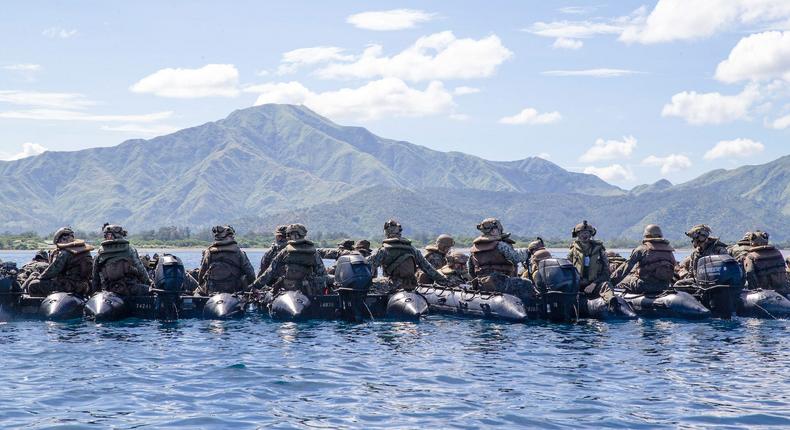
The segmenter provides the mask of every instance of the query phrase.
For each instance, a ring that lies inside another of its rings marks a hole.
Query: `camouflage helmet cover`
[[[228,225],[217,225],[212,228],[212,232],[214,236],[215,240],[221,240],[235,235],[235,230],[232,226]]]
[[[34,255],[33,260],[36,261],[41,261],[45,262],[49,261],[49,255],[48,251],[44,250],[38,250]]]
[[[685,235],[693,239],[701,237],[706,237],[704,238],[710,237],[712,230],[708,225],[703,224],[699,224],[692,227],[689,231],[685,232]]]
[[[338,248],[340,248],[346,250],[353,250],[354,248],[354,241],[349,239],[347,239],[342,241],[337,244]]]
[[[442,234],[437,237],[436,242],[435,242],[438,247],[447,247],[447,248],[451,247],[455,245],[454,239],[449,235],[445,234]]]
[[[645,227],[643,234],[643,238],[662,238],[663,236],[660,226],[659,226],[655,224],[650,224]]]
[[[286,233],[286,232],[288,225],[278,225],[274,231],[275,236],[276,235],[280,235],[284,236]]]
[[[446,258],[447,260],[447,264],[451,265],[456,264],[467,264],[469,257],[465,254],[461,252],[458,251],[450,253]]]
[[[354,249],[370,249],[370,241],[366,240],[363,239],[356,242],[354,246]]]
[[[577,237],[580,232],[585,231],[589,231],[592,237],[596,235],[597,231],[592,225],[588,224],[587,220],[583,220],[583,222],[578,224],[573,228],[572,233],[572,237]]]
[[[536,251],[540,249],[545,249],[545,245],[544,241],[541,237],[537,237],[535,241],[530,242],[527,247],[527,248],[530,253],[534,253]]]
[[[496,218],[486,218],[475,227],[480,231],[485,234],[489,233],[492,230],[497,228],[502,234],[504,230],[502,225],[500,221]]]
[[[307,233],[307,228],[302,224],[297,223],[293,224],[289,224],[286,230],[286,235],[296,234],[301,237],[305,237]]]
[[[402,233],[402,226],[396,219],[390,219],[384,223],[384,231],[386,235],[398,235]]]
[[[123,229],[120,225],[114,225],[107,223],[105,223],[102,228],[103,235],[112,234],[114,238],[118,239],[127,236],[127,231]]]
[[[69,227],[62,227],[56,231],[53,237],[53,244],[57,244],[62,237],[66,235],[74,235],[74,231]]]
[[[767,245],[769,240],[769,234],[766,232],[760,230],[756,230],[751,234],[750,239],[750,244],[753,246],[758,246]]]

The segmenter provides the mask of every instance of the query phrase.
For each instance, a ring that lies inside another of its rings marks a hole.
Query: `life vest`
[[[102,281],[110,284],[119,282],[123,282],[128,279],[132,280],[139,276],[135,267],[133,259],[134,258],[128,241],[123,239],[111,240],[102,242],[101,246],[98,251],[96,263],[98,266]]]
[[[473,245],[471,249],[471,257],[476,276],[486,276],[495,273],[500,273],[509,276],[516,276],[516,267],[513,263],[506,259],[502,253],[496,248],[500,240],[496,238],[481,236],[473,240]]]
[[[57,249],[53,251],[50,257],[50,262],[53,262],[59,253],[66,252],[72,255],[62,271],[56,278],[64,278],[71,281],[80,282],[85,282],[89,281],[92,275],[93,261],[90,252],[94,248],[81,240],[76,240],[72,242],[64,244],[57,244]]]
[[[570,259],[573,264],[581,276],[581,284],[584,286],[593,282],[597,279],[600,272],[604,267],[601,256],[604,255],[605,249],[602,242],[594,240],[590,240],[589,250],[589,254],[585,254],[581,243],[578,240],[573,242],[570,248]]]
[[[639,262],[636,271],[637,276],[644,281],[651,282],[666,283],[670,283],[673,279],[676,262],[674,255],[674,250],[670,245],[668,241],[664,239],[645,239],[642,246],[645,251],[645,255]]]
[[[383,247],[386,251],[382,264],[383,271],[386,276],[394,280],[398,280],[409,285],[416,285],[417,281],[415,275],[417,270],[415,256],[415,250],[408,239],[397,238],[388,238],[383,241]]]
[[[241,250],[235,241],[216,242],[208,248],[208,263],[207,278],[209,285],[209,291],[235,291],[243,289],[245,286],[242,281],[243,273],[241,263]]]
[[[316,249],[313,243],[304,239],[293,241],[289,241],[283,249],[284,257],[282,261],[284,266],[283,278],[289,281],[301,281],[311,277],[314,272],[316,264]]]
[[[744,261],[747,273],[753,272],[754,276],[756,276],[758,285],[750,285],[749,288],[781,289],[786,288],[787,284],[786,264],[783,256],[780,251],[771,245],[765,245],[763,246],[751,247]]]
[[[424,256],[426,259],[434,268],[439,269],[443,267],[447,264],[446,254],[442,252],[434,245],[429,245],[425,247],[426,252]]]

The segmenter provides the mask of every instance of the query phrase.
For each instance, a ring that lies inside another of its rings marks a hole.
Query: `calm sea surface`
[[[0,428],[419,428],[541,427],[556,428],[677,428],[721,428],[790,427],[790,321],[745,319],[700,321],[654,320],[568,324],[510,324],[432,316],[419,323],[377,321],[361,324],[333,322],[279,323],[255,314],[230,322],[184,320],[173,323],[133,320],[115,323],[16,321],[0,325]],[[0,252],[0,260],[28,261],[32,252]],[[196,265],[200,254],[194,251],[178,251],[188,267]],[[249,252],[255,266],[262,253]]]

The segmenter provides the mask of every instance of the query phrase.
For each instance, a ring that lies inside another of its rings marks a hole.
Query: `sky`
[[[514,160],[537,155],[572,171],[591,173],[624,188],[665,178],[677,184],[714,169],[764,163],[790,153],[790,0],[710,0],[608,1],[369,2],[155,1],[116,2],[79,1],[19,1],[4,5],[0,27],[0,159],[11,160],[47,151],[67,151],[115,145],[132,138],[149,138],[226,117],[231,111],[264,103],[301,103],[340,124],[362,126],[383,137],[412,142],[442,151],[459,151],[494,160]]]

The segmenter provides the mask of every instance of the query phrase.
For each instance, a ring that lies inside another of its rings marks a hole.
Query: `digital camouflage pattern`
[[[137,251],[124,239],[103,240],[94,259],[92,274],[92,290],[96,292],[106,290],[123,296],[136,295],[148,295],[151,281],[148,274],[148,268],[144,266]],[[113,237],[124,237],[120,233]],[[106,226],[105,230],[110,226]]]
[[[38,277],[32,276],[28,278],[24,287],[26,292],[32,296],[45,296],[57,292],[68,292],[85,296],[91,294],[91,281],[93,261],[91,255],[92,247],[81,240],[74,240],[67,243],[57,243],[55,251],[50,255],[51,263]],[[56,240],[65,235],[69,234],[73,235],[70,229],[61,229],[55,234]]]
[[[215,232],[215,240],[209,248],[203,251],[198,277],[199,286],[195,293],[201,295],[207,295],[217,292],[233,293],[243,291],[255,278],[255,272],[245,252],[240,249],[232,234],[228,234],[228,229],[221,229],[218,234]]]
[[[321,257],[318,253],[312,242],[304,239],[290,240],[283,249],[275,256],[270,267],[250,285],[254,289],[261,289],[270,284],[277,290],[281,289],[290,290],[300,290],[307,295],[311,296],[323,294],[327,278],[326,270]]]
[[[676,263],[673,252],[674,252],[668,241],[660,237],[646,237],[641,245],[633,250],[626,262],[620,266],[612,276],[612,280],[621,288],[634,293],[656,294],[665,291],[670,288]],[[660,233],[658,226],[650,225],[656,227],[645,231],[650,236]]]

